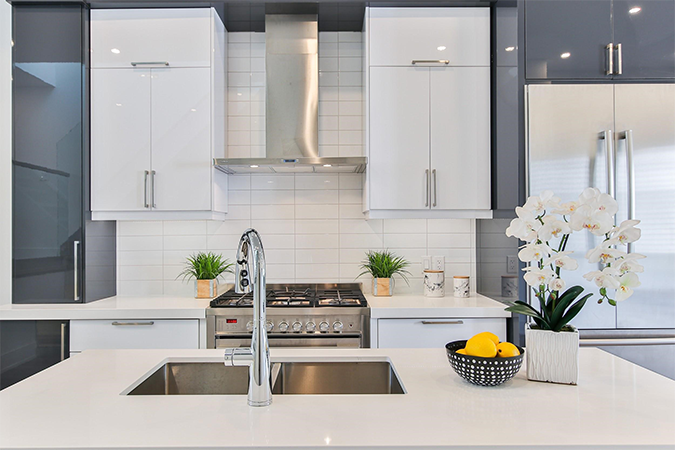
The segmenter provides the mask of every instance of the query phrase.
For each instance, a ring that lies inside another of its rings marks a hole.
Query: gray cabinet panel
[[[613,5],[614,29],[614,41],[622,45],[623,63],[623,74],[614,76],[616,79],[629,78],[675,78],[675,0],[662,0],[636,1],[615,0]]]
[[[605,47],[612,41],[611,0],[546,0],[527,0],[525,9],[526,79],[599,79],[612,78],[605,74]]]

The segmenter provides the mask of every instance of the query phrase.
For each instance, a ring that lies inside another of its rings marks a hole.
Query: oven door
[[[322,334],[308,335],[278,334],[270,333],[268,336],[269,347],[324,347],[347,348],[358,348],[362,347],[361,334]],[[215,338],[215,348],[249,347],[251,344],[251,339],[250,335],[217,335]]]

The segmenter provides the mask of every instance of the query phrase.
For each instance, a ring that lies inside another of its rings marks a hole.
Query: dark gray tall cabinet
[[[526,79],[533,80],[578,79],[583,80],[660,79],[675,78],[675,0],[638,0],[634,1],[618,0],[525,0],[525,35]]]
[[[13,303],[69,303],[95,300],[115,294],[115,222],[91,222],[89,208],[89,95],[87,67],[88,63],[88,10],[81,4],[13,4],[13,211]]]

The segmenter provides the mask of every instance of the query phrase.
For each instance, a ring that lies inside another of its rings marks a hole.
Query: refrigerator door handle
[[[613,43],[609,43],[605,48],[606,52],[606,57],[607,65],[605,74],[608,75],[613,75],[614,73],[614,48]]]
[[[606,130],[601,133],[601,139],[604,139],[605,145],[606,166],[607,184],[607,193],[614,198],[616,198],[615,187],[616,189],[615,174],[616,168],[615,163],[615,159],[613,135],[613,130]]]
[[[633,130],[626,130],[623,134],[623,139],[625,139],[626,147],[627,184],[628,197],[627,212],[628,220],[633,220],[635,217],[635,182],[634,159]],[[631,254],[634,250],[634,244],[630,242],[627,246],[627,252]]]
[[[80,241],[73,241],[73,250],[74,272],[73,282],[74,284],[74,301],[80,301],[79,286],[79,265]]]

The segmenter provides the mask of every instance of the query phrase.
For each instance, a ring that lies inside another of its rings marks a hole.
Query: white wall
[[[11,304],[11,191],[11,54],[11,6],[4,1],[0,0],[0,304]]]

